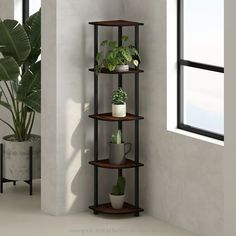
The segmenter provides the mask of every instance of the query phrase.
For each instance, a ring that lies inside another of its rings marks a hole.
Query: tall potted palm
[[[33,147],[33,178],[40,178],[40,136],[34,135],[32,133],[36,112],[40,113],[41,107],[41,63],[40,59],[41,49],[41,11],[39,11],[28,18],[26,22],[22,25],[18,22],[14,20],[0,20],[0,106],[4,109],[9,112],[11,116],[11,120],[5,120],[0,116],[0,121],[9,127],[12,133],[3,138],[3,153],[4,157],[3,162],[3,177],[9,180],[29,180],[29,148]]]

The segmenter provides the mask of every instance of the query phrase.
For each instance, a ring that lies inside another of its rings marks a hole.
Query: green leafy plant
[[[111,138],[111,142],[114,144],[121,144],[122,142],[122,135],[121,130],[118,130],[116,134],[113,134]]]
[[[136,67],[140,64],[141,60],[139,53],[135,48],[136,47],[128,43],[128,36],[124,36],[122,37],[123,45],[119,47],[116,41],[112,41],[106,40],[102,42],[100,46],[101,46],[102,50],[101,52],[97,53],[96,58],[98,64],[95,69],[96,73],[100,73],[103,67],[109,70],[109,71],[113,71],[115,70],[117,65],[125,65],[132,62]]]
[[[118,105],[122,105],[125,104],[128,99],[128,96],[126,92],[121,88],[117,89],[119,90],[114,90],[112,93],[112,104]]]
[[[4,120],[1,117],[0,120],[12,130],[17,141],[24,141],[30,139],[31,134],[36,112],[40,112],[41,108],[41,62],[39,59],[41,52],[41,10],[28,18],[23,26],[18,21],[12,20],[0,20],[0,106],[9,111],[12,118],[12,122]]]
[[[125,194],[126,180],[123,176],[119,176],[117,182],[117,184],[112,187],[112,191],[111,194],[114,195],[123,195]]]

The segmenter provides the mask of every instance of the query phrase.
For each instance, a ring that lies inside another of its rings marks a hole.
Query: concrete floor
[[[74,236],[78,235],[93,236],[93,235],[100,236],[132,236],[136,235],[155,236],[197,236],[193,234],[182,230],[157,220],[144,214],[140,217],[124,216],[126,217],[114,217],[101,215],[96,216],[88,212],[72,215],[60,217],[48,216],[40,211],[40,183],[38,182],[35,187],[33,196],[31,198],[28,194],[28,186],[23,183],[19,183],[14,187],[9,183],[4,185],[4,194],[0,195],[0,236],[10,236],[14,235],[21,236],[40,236],[44,235],[51,236]]]

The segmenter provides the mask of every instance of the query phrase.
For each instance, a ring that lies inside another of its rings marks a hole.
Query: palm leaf
[[[31,48],[31,52],[28,58],[27,59],[26,64],[30,65],[36,62],[38,58],[41,53],[41,10],[40,10],[34,14],[27,19],[25,24],[24,27],[25,30],[30,40]]]
[[[23,76],[21,81],[20,82],[17,93],[17,99],[24,103],[28,107],[33,110],[40,113],[41,90],[41,79],[40,81],[41,75],[41,62],[38,62],[29,68]]]
[[[2,106],[11,111],[11,105],[9,103],[2,101],[2,92],[0,92],[0,106]]]
[[[15,58],[9,57],[4,58],[0,59],[0,80],[7,81],[14,80],[18,78],[20,71],[19,72],[19,67],[17,63],[14,59]]]
[[[6,20],[4,21],[0,20],[0,50],[2,54],[6,57],[11,56],[17,61],[18,65],[21,65],[29,55],[31,50],[30,42],[26,32],[21,24],[14,20]]]
[[[36,112],[40,113],[41,111],[41,91],[35,91],[33,92],[27,96],[26,100],[24,102],[27,107]]]

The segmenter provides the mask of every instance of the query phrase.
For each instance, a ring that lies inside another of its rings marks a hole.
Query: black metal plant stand
[[[139,168],[144,165],[139,162],[139,120],[144,119],[143,117],[139,116],[139,73],[144,72],[138,68],[130,68],[129,71],[123,72],[110,72],[103,68],[100,73],[107,74],[118,74],[118,87],[122,88],[123,82],[122,84],[123,75],[128,74],[134,74],[135,81],[134,79],[135,92],[134,96],[135,100],[135,114],[127,113],[126,117],[120,118],[112,117],[112,113],[107,113],[99,114],[98,107],[98,76],[95,72],[95,68],[97,64],[96,57],[98,50],[98,27],[101,26],[113,27],[117,27],[118,31],[118,43],[120,47],[122,44],[122,31],[123,27],[134,27],[135,37],[135,48],[139,51],[139,28],[143,23],[119,20],[109,21],[91,22],[88,24],[94,25],[94,68],[88,69],[94,73],[94,114],[89,116],[89,117],[94,119],[94,161],[88,162],[94,166],[94,204],[95,205],[88,207],[94,211],[94,214],[102,213],[113,214],[134,214],[135,216],[139,216],[139,213],[144,210],[139,206]],[[110,164],[108,159],[102,159],[102,160],[98,158],[99,153],[98,146],[98,120],[103,121],[118,122],[118,129],[122,130],[122,126],[123,122],[134,121],[135,123],[135,137],[134,144],[135,142],[134,160],[127,159],[126,164],[118,165]],[[122,176],[123,172],[123,169],[127,169],[134,168],[135,172],[135,180],[134,184],[135,188],[135,193],[134,204],[125,203],[123,208],[118,210],[112,208],[110,203],[99,204],[98,197],[98,168],[117,169],[118,171],[118,176]]]
[[[28,184],[29,184],[29,195],[32,195],[33,193],[33,149],[31,146],[29,149],[29,180],[25,180],[24,182]],[[0,144],[0,163],[1,167],[0,172],[0,193],[3,193],[3,184],[6,183],[12,182],[15,187],[17,180],[9,180],[4,178],[3,175],[3,144]]]

